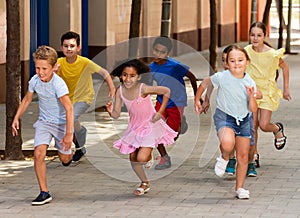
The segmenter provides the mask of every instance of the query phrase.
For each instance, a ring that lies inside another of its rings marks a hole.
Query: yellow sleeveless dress
[[[255,82],[258,89],[263,95],[262,99],[257,99],[258,108],[264,109],[272,111],[276,111],[280,103],[280,99],[282,98],[282,91],[278,87],[277,83],[275,80],[276,76],[276,72],[279,68],[279,59],[283,57],[285,50],[286,49],[282,48],[277,50],[271,49],[265,52],[257,52],[252,49],[252,45],[247,45],[245,48],[250,59],[250,62],[246,70],[246,71],[252,78]]]

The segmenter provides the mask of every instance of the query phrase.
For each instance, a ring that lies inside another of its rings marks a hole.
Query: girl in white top
[[[250,61],[246,51],[241,46],[233,45],[228,49],[227,62],[229,69],[215,74],[210,77],[205,78],[198,88],[195,98],[195,110],[199,115],[202,110],[202,106],[200,100],[201,96],[208,86],[212,86],[218,89],[216,107],[216,111],[214,115],[214,121],[220,143],[221,156],[217,158],[217,162],[215,166],[215,172],[217,176],[223,176],[229,159],[229,155],[235,147],[236,149],[237,160],[236,191],[236,196],[241,199],[249,199],[249,191],[243,188],[248,165],[248,156],[250,144],[250,124],[249,113],[257,111],[257,105],[255,97],[256,86],[255,83],[245,71],[246,68]]]

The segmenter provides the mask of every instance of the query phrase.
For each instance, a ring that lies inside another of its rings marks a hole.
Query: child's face
[[[121,75],[121,78],[125,87],[129,89],[130,88],[131,88],[137,84],[138,80],[140,80],[140,78],[135,68],[131,67],[125,67]]]
[[[53,75],[53,67],[47,60],[43,60],[37,59],[35,61],[35,69],[36,73],[39,77],[41,81],[45,82],[49,82],[52,79]]]
[[[224,70],[227,70],[228,68],[227,62],[226,57],[227,59],[227,53],[222,53],[222,65]]]
[[[67,39],[65,40],[64,40],[62,45],[61,48],[63,52],[63,53],[67,58],[71,58],[77,56],[77,54],[78,54],[80,50],[80,46],[77,45],[76,39]]]
[[[241,51],[237,50],[233,50],[229,52],[228,57],[228,65],[230,72],[234,75],[238,75],[242,77],[243,77],[245,70],[249,62],[246,57],[246,55]]]
[[[254,47],[261,46],[264,44],[265,35],[262,29],[257,27],[253,27],[250,32],[250,41],[251,43]]]
[[[154,59],[153,61],[157,63],[163,62],[163,61],[167,59],[168,54],[168,50],[166,46],[160,44],[156,44],[153,48],[153,53]]]

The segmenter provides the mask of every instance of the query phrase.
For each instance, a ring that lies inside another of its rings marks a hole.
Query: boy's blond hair
[[[48,46],[42,45],[44,46],[39,46],[35,52],[33,54],[34,61],[37,60],[47,60],[50,65],[53,66],[56,64],[58,57],[56,50],[49,46]]]

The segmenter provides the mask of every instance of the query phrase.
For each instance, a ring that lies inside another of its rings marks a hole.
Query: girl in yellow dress
[[[291,97],[289,87],[289,68],[282,58],[285,51],[283,48],[276,50],[269,46],[264,40],[266,37],[266,27],[264,23],[260,22],[256,22],[251,25],[249,33],[251,44],[245,47],[251,61],[246,70],[255,82],[262,94],[262,98],[257,100],[258,106],[258,112],[254,114],[255,134],[255,153],[258,154],[257,149],[257,131],[259,126],[262,131],[267,132],[273,132],[275,139],[274,144],[276,149],[282,150],[286,143],[286,137],[283,131],[283,124],[279,122],[275,123],[270,123],[272,112],[277,110],[282,97],[286,100],[291,100]],[[279,68],[282,68],[283,78],[283,94],[277,85],[277,78],[276,73]],[[259,168],[259,163],[257,159],[256,163]]]

